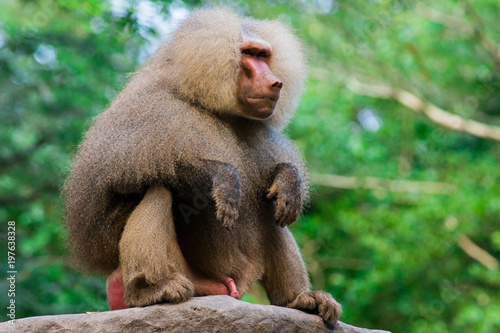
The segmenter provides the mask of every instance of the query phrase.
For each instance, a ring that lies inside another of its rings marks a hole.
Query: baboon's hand
[[[294,301],[287,305],[287,307],[294,308],[302,310],[309,311],[316,313],[322,317],[324,321],[329,327],[333,328],[333,325],[337,323],[338,319],[342,312],[341,306],[330,294],[323,291],[310,291],[299,294]]]
[[[282,164],[277,166],[278,170],[271,186],[268,190],[267,199],[276,199],[276,210],[274,215],[277,225],[284,227],[289,225],[297,220],[300,214],[302,206],[301,194],[300,190],[301,180],[297,168],[289,164]]]
[[[226,165],[220,168],[219,173],[214,177],[212,194],[216,207],[216,214],[217,220],[221,222],[225,228],[230,229],[234,228],[237,219],[239,215],[239,207],[241,199],[241,186],[238,172],[234,167]]]

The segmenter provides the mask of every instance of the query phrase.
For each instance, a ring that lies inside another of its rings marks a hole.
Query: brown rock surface
[[[163,304],[140,308],[84,314],[55,315],[25,318],[15,320],[14,324],[6,323],[0,323],[0,332],[55,332],[59,333],[68,332],[131,332],[136,333],[159,332],[232,332],[301,332],[370,333],[381,333],[386,331],[364,329],[340,323],[332,330],[327,329],[319,316],[308,314],[298,310],[274,306],[253,304],[236,300],[228,296],[195,297],[187,302],[179,304]]]

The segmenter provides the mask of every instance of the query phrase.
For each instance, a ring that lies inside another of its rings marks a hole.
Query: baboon
[[[297,245],[287,226],[296,221],[308,196],[308,175],[294,144],[280,133],[294,112],[306,77],[306,66],[301,44],[288,27],[278,21],[263,21],[240,17],[225,8],[196,9],[135,74],[126,87],[93,123],[78,151],[72,171],[64,186],[66,221],[72,253],[85,271],[108,275],[108,290],[123,286],[122,295],[124,306],[110,302],[110,307],[143,306],[163,302],[182,302],[193,296],[225,294],[240,298],[253,282],[260,282],[272,304],[300,309],[320,315],[328,325],[335,323],[341,311],[340,305],[325,291],[311,291],[308,276]]]

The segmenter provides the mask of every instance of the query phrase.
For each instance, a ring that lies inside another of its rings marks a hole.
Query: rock
[[[6,322],[0,324],[0,332],[44,332],[86,332],[131,332],[135,333],[158,332],[232,332],[301,332],[370,333],[382,333],[387,331],[372,330],[354,327],[340,322],[333,330],[327,329],[319,316],[306,313],[298,310],[275,306],[253,304],[237,300],[228,296],[209,296],[194,298],[185,303],[177,304],[161,304],[146,307],[96,313],[82,314],[54,315],[16,319],[13,324]]]

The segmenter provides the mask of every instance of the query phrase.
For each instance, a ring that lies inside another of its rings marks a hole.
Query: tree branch
[[[447,194],[453,192],[458,188],[455,185],[441,182],[422,182],[414,181],[394,180],[372,177],[351,177],[328,174],[319,174],[313,173],[311,176],[311,180],[314,184],[336,188],[349,189],[358,189],[379,190],[393,192],[411,192],[435,194]]]
[[[358,94],[372,97],[388,99],[393,99],[404,105],[415,112],[422,113],[436,123],[448,128],[458,131],[467,133],[479,137],[500,141],[500,127],[493,126],[478,122],[473,120],[469,120],[448,112],[430,103],[424,101],[410,92],[392,87],[387,85],[377,84],[370,84],[361,82],[354,77],[350,77],[346,81],[347,88]]]
[[[491,270],[495,270],[499,268],[499,261],[494,257],[474,243],[471,239],[462,234],[458,240],[458,244],[461,249],[467,254],[474,259],[478,261],[486,267]]]
[[[418,1],[415,7],[415,12],[420,15],[434,22],[439,23],[448,28],[454,31],[458,31],[467,35],[468,37],[474,33],[474,29],[470,26],[468,21],[453,15],[446,14],[427,6]]]

